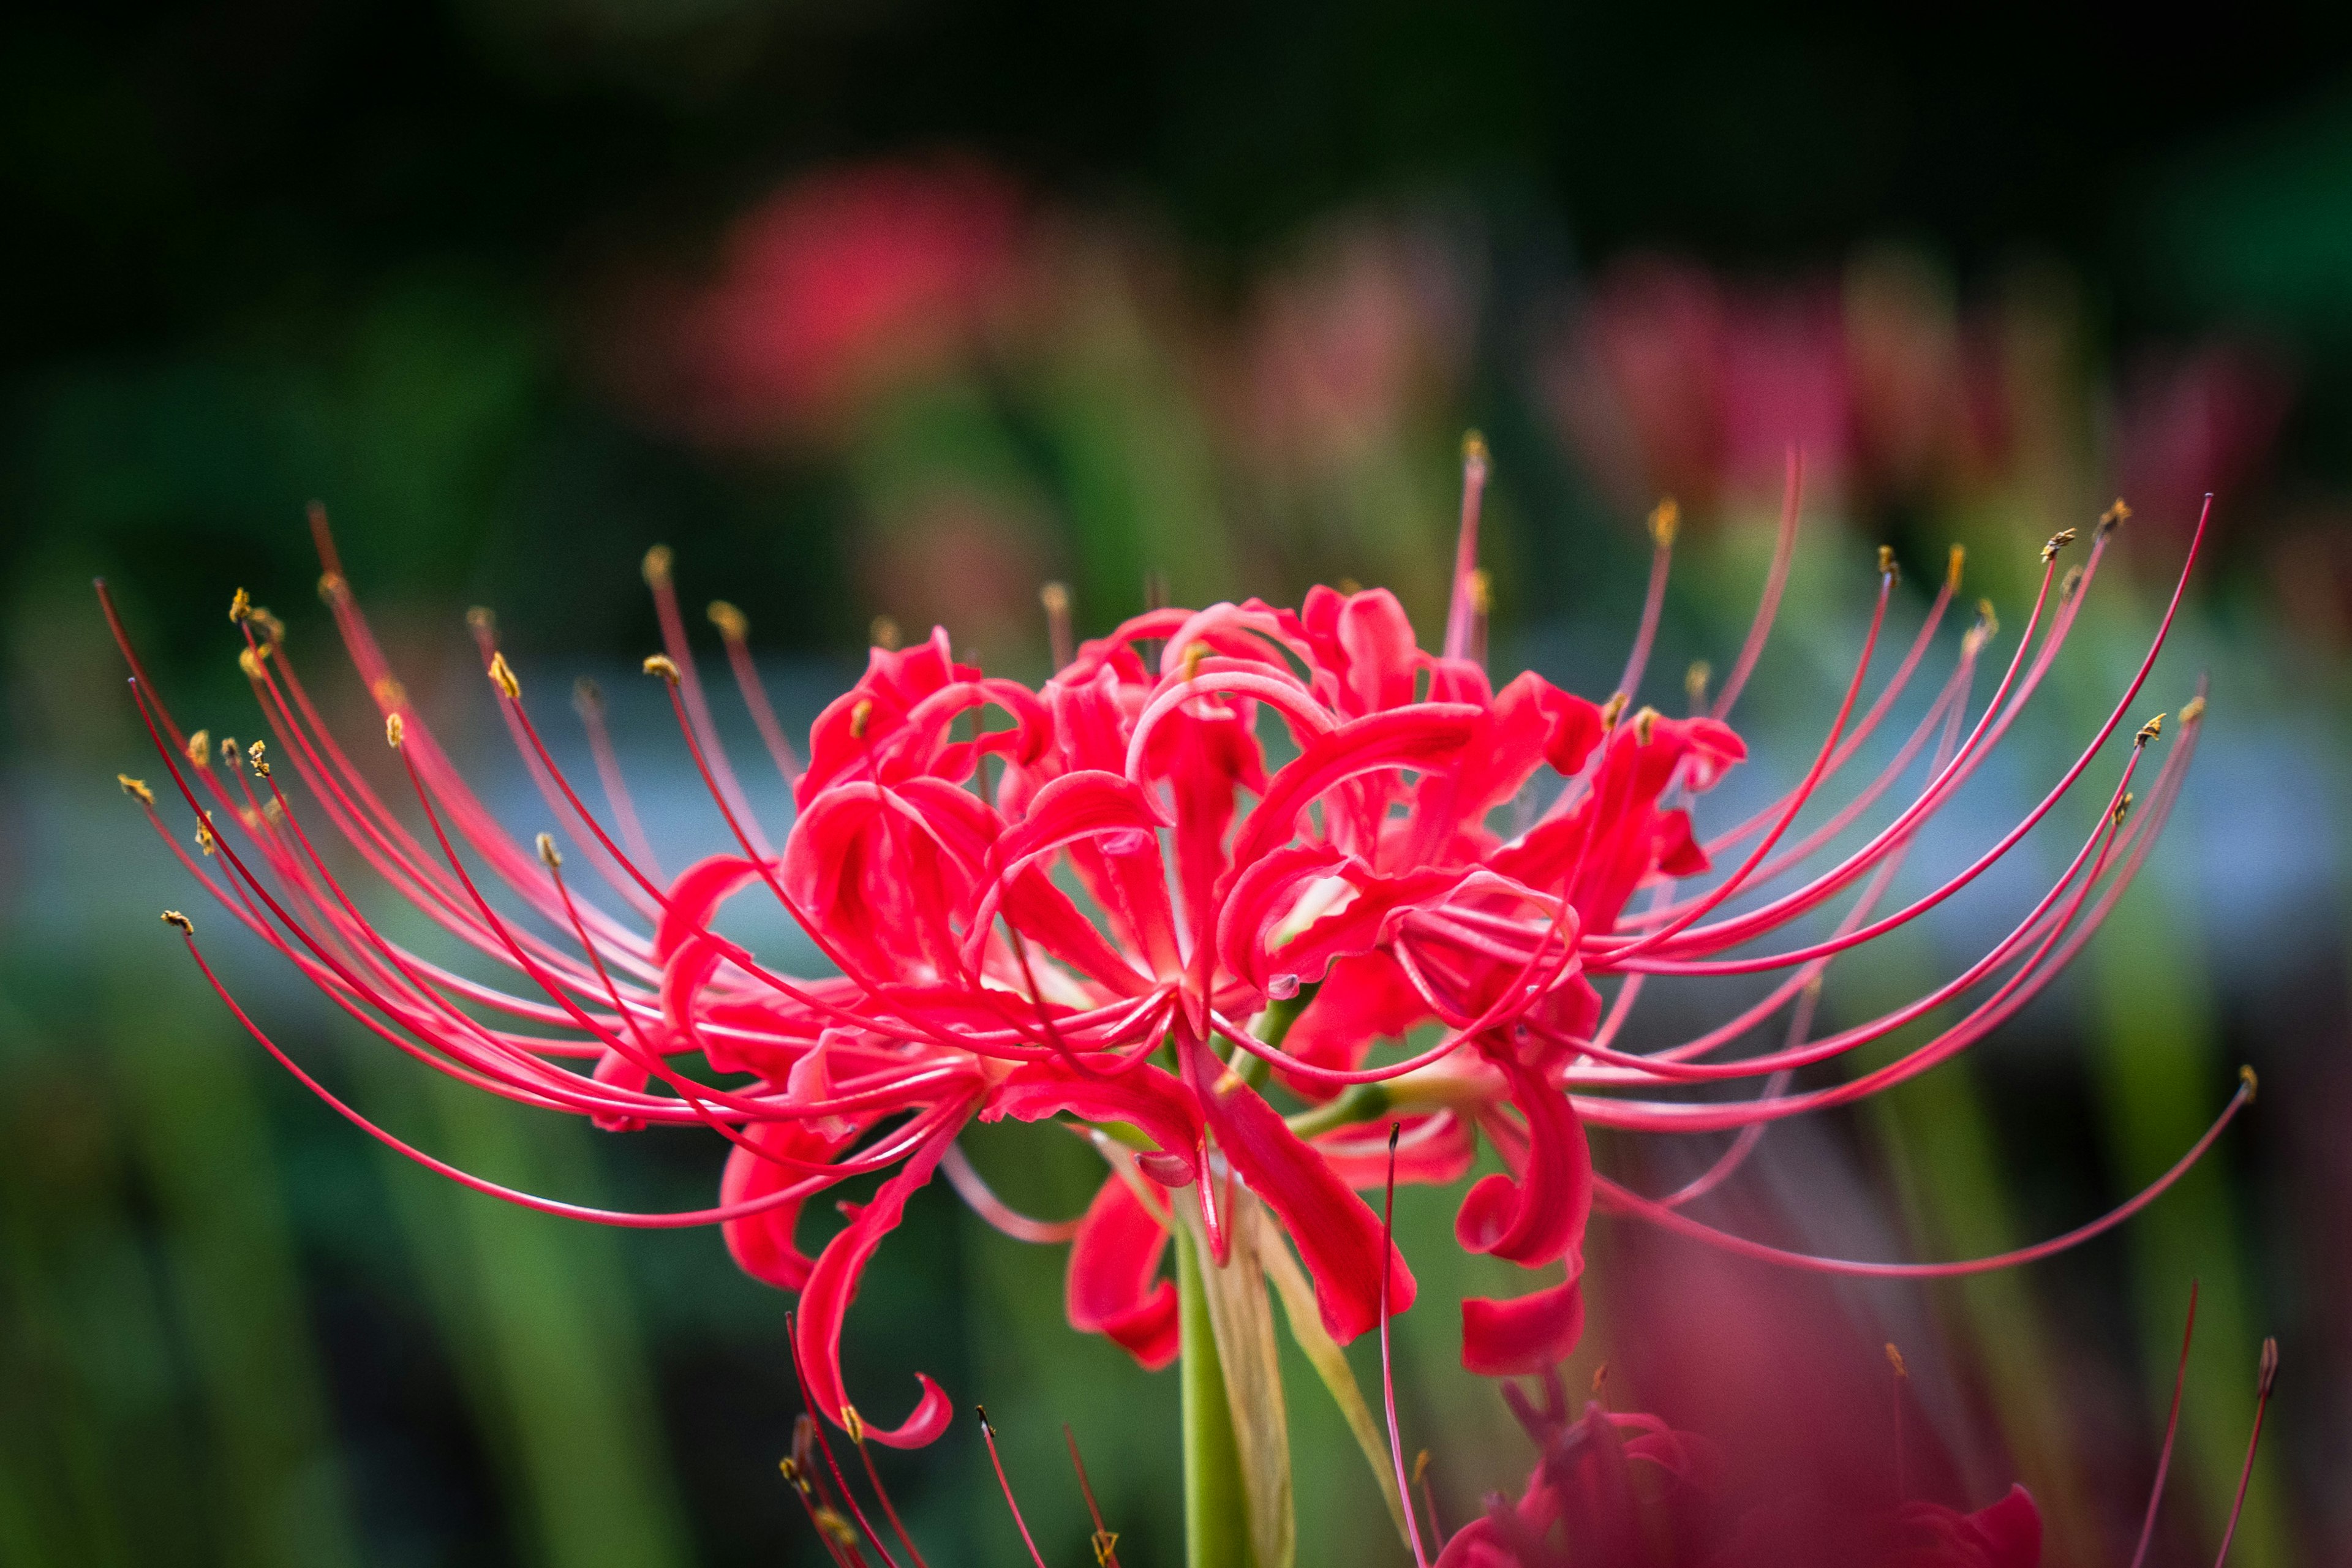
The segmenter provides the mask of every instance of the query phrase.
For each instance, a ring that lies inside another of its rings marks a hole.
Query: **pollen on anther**
[[[860,699],[852,708],[850,715],[850,731],[852,739],[862,741],[872,718],[873,704],[870,699]]]
[[[234,624],[241,624],[249,617],[252,606],[249,595],[244,587],[238,587],[234,593],[228,611],[228,618]]]
[[[2134,792],[2126,791],[2117,802],[2114,813],[2114,822],[2119,828],[2127,818],[2135,799]]]
[[[142,780],[118,772],[118,783],[125,794],[137,799],[143,805],[153,805],[154,797],[152,789]]]
[[[188,737],[185,745],[185,753],[191,764],[199,769],[209,768],[211,762],[211,744],[208,730],[199,729]]]
[[[667,545],[657,544],[649,548],[643,558],[641,567],[643,577],[649,587],[658,588],[667,585],[670,579],[674,554]]]
[[[744,641],[748,634],[748,619],[740,609],[728,601],[715,600],[708,606],[707,616],[726,641],[733,643]]]
[[[2059,553],[2077,539],[2077,531],[2070,528],[2063,530],[2053,535],[2042,549],[2041,557],[2046,563],[2053,561]]]
[[[1881,575],[1899,580],[1899,569],[1893,547],[1882,543],[1877,549],[1877,569]]]
[[[385,715],[385,733],[388,745],[396,751],[403,746],[404,740],[404,725],[402,716],[396,712]]]
[[[493,654],[488,668],[488,678],[503,695],[509,700],[520,700],[520,684],[502,651]]]
[[[536,847],[539,858],[551,869],[559,868],[562,863],[562,858],[551,833],[542,831],[536,836]]]
[[[862,1444],[865,1437],[865,1429],[862,1418],[854,1405],[845,1403],[841,1412],[843,1427],[853,1444]]]
[[[1891,1342],[1884,1345],[1885,1355],[1896,1378],[1906,1381],[1908,1377],[1907,1365],[1898,1347]]]
[[[1966,552],[1963,545],[1956,543],[1950,547],[1948,561],[1948,584],[1956,594],[1961,585]]]
[[[2249,1103],[2257,1098],[2259,1087],[2258,1076],[2251,1065],[2242,1065],[2240,1071],[2241,1079]]]
[[[1483,567],[1473,571],[1470,576],[1469,584],[1472,605],[1476,614],[1483,616],[1491,615],[1493,599],[1491,574]]]
[[[1660,716],[1655,709],[1644,706],[1635,716],[1633,722],[1635,738],[1638,744],[1645,746],[1651,743],[1656,723]]]
[[[208,858],[213,856],[216,849],[216,840],[207,823],[200,822],[195,829],[194,839],[202,854]]]
[[[1669,548],[1674,544],[1678,531],[1680,517],[1678,502],[1671,495],[1661,499],[1650,512],[1647,521],[1647,528],[1656,546],[1662,549]]]
[[[2191,725],[2200,721],[2206,710],[2206,699],[2200,695],[2193,698],[2179,710],[2179,718],[2182,725]]]
[[[268,652],[268,645],[264,644],[257,647],[240,649],[237,655],[237,662],[240,669],[250,680],[258,681],[264,678],[260,659]]]
[[[644,674],[658,677],[673,684],[677,684],[680,679],[678,668],[667,655],[656,654],[646,657],[641,667]]]
[[[2166,714],[2160,711],[2145,723],[2136,734],[2135,745],[2144,746],[2158,738],[2161,733]]]
[[[1628,694],[1621,691],[1612,694],[1601,707],[1600,715],[1604,731],[1613,730],[1631,702]]]
[[[1465,432],[1462,449],[1465,467],[1484,472],[1490,461],[1488,448],[1481,432],[1475,428]]]
[[[162,921],[177,929],[184,935],[193,936],[193,923],[189,917],[180,910],[166,909],[160,913]]]
[[[317,588],[320,599],[331,605],[340,604],[348,596],[348,585],[346,580],[338,573],[329,572],[322,574],[318,581]]]

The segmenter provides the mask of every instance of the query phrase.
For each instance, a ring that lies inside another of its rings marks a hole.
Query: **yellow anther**
[[[1066,584],[1056,581],[1045,583],[1038,591],[1042,606],[1051,616],[1061,616],[1068,614],[1072,604],[1070,591]]]
[[[1104,1529],[1097,1529],[1091,1536],[1091,1544],[1099,1568],[1107,1568],[1114,1561],[1116,1546],[1118,1537],[1118,1532]]]
[[[200,769],[209,767],[211,760],[210,737],[207,730],[200,729],[187,738],[184,748],[185,755],[192,765]]]
[[[1465,431],[1462,447],[1463,459],[1466,467],[1484,469],[1490,461],[1488,448],[1480,431],[1475,428]]]
[[[681,679],[678,667],[667,655],[656,654],[647,657],[643,662],[642,668],[643,673],[659,677],[674,685]]]
[[[261,657],[268,653],[268,644],[257,647],[240,649],[237,655],[237,661],[240,670],[251,680],[257,682],[263,679]]]
[[[193,921],[180,910],[168,909],[163,910],[160,917],[163,922],[176,928],[184,935],[193,937]]]
[[[1182,669],[1182,679],[1187,684],[1197,679],[1200,665],[1210,650],[1204,642],[1194,641],[1186,647]]]
[[[1956,595],[1961,585],[1966,552],[1963,545],[1955,542],[1950,548],[1948,560],[1948,584]]]
[[[1899,577],[1899,570],[1892,546],[1882,544],[1877,547],[1877,564],[1879,573],[1884,576]]]
[[[787,1456],[780,1460],[780,1470],[783,1478],[797,1489],[802,1489],[805,1484],[799,1466],[793,1457]]]
[[[1884,1347],[1885,1356],[1895,1376],[1899,1379],[1907,1381],[1908,1374],[1906,1361],[1896,1345],[1888,1341]]]
[[[1244,1086],[1245,1081],[1234,1068],[1229,1067],[1220,1076],[1213,1087],[1213,1093],[1221,1100]]]
[[[1609,1363],[1604,1359],[1596,1365],[1591,1383],[1591,1396],[1596,1400],[1601,1399],[1605,1390],[1609,1370]]]
[[[1680,516],[1678,502],[1671,495],[1661,499],[1648,515],[1647,527],[1655,545],[1662,549],[1671,548],[1678,533]]]
[[[841,1411],[841,1425],[853,1444],[862,1444],[865,1437],[865,1427],[861,1417],[854,1405],[845,1403]]]
[[[152,806],[154,799],[153,793],[143,781],[127,774],[117,773],[118,783],[124,793],[137,799],[143,805]]]
[[[217,842],[207,823],[200,821],[195,831],[194,839],[201,852],[208,858],[214,855],[217,847]]]
[[[2076,541],[2077,531],[2073,529],[2064,529],[2051,537],[2042,548],[2041,553],[2042,559],[2046,563],[2053,561],[2058,553]]]
[[[536,837],[536,847],[539,858],[551,870],[559,868],[563,861],[551,833],[541,831]]]
[[[270,776],[270,768],[266,760],[266,742],[257,741],[248,747],[247,754],[252,770],[259,776],[266,778]]]
[[[256,605],[249,612],[249,619],[259,630],[266,642],[265,650],[283,642],[286,631],[285,623],[267,609]]]
[[[502,651],[493,653],[488,668],[488,679],[508,700],[520,700],[520,684]]]
[[[1473,570],[1469,582],[1470,597],[1474,611],[1482,616],[1491,614],[1493,599],[1491,575],[1485,568]]]
[[[1712,674],[1711,666],[1707,660],[1694,660],[1686,670],[1685,683],[1686,695],[1694,709],[1703,704]]]
[[[238,743],[231,737],[226,737],[219,742],[218,754],[220,762],[226,765],[234,766],[237,762],[239,750]]]
[[[1417,1486],[1421,1484],[1426,1476],[1432,1461],[1431,1452],[1423,1447],[1417,1453],[1411,1477],[1412,1484]]]
[[[724,600],[715,600],[708,606],[707,616],[726,641],[732,643],[744,641],[748,633],[748,619],[738,607]]]
[[[643,578],[649,587],[659,588],[667,585],[670,580],[674,554],[667,545],[656,544],[647,550],[642,561]]]
[[[901,630],[895,619],[887,615],[875,616],[869,626],[869,640],[873,646],[887,651],[896,651],[901,644]]]
[[[252,608],[250,597],[247,590],[240,586],[235,590],[227,616],[233,624],[241,624],[248,618]]]
[[[2193,725],[2200,721],[2206,710],[2206,699],[2200,695],[2193,698],[2180,709],[2179,716],[2182,725]]]
[[[404,725],[401,713],[394,712],[385,716],[385,733],[388,745],[395,751],[403,746],[404,739]]]
[[[2109,532],[2133,516],[2133,509],[2119,496],[2098,520],[2098,531],[2103,535]]]
[[[1600,715],[1604,731],[1613,730],[1630,703],[1630,697],[1625,692],[1618,692],[1612,695],[1601,708]]]
[[[2144,724],[2137,733],[2135,745],[2144,746],[2158,738],[2161,732],[2166,714],[2159,712]]]
[[[339,574],[334,572],[327,572],[318,579],[317,589],[321,600],[332,605],[340,605],[347,599],[349,592],[347,581]]]
[[[262,804],[261,817],[272,826],[281,825],[285,817],[285,809],[279,798],[274,795]]]
[[[874,705],[871,700],[861,698],[853,707],[850,713],[850,733],[853,740],[863,741],[873,714]]]
[[[1654,708],[1645,707],[1636,713],[1633,722],[1636,743],[1644,746],[1650,744],[1660,715]]]
[[[2125,823],[2128,816],[2135,799],[2133,792],[2126,791],[2117,802],[2113,814],[2113,819],[2116,826],[2119,827]]]
[[[845,1549],[856,1548],[861,1544],[857,1532],[841,1514],[829,1506],[820,1504],[814,1509],[813,1517],[821,1533],[835,1545]]]
[[[2249,1104],[2258,1096],[2259,1081],[2254,1069],[2249,1065],[2241,1065],[2240,1075],[2242,1087]]]
[[[404,685],[392,676],[380,677],[371,685],[371,692],[381,706],[386,708],[402,707],[406,705],[406,692]]]

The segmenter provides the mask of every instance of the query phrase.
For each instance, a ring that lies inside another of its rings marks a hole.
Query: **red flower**
[[[646,563],[668,651],[649,660],[740,849],[663,880],[608,831],[643,841],[592,708],[607,808],[591,807],[549,755],[486,615],[475,629],[499,707],[560,829],[604,885],[597,902],[578,896],[551,834],[527,853],[470,794],[389,670],[320,531],[326,598],[384,721],[414,810],[394,810],[324,727],[270,617],[236,599],[246,668],[279,752],[310,798],[298,805],[258,746],[216,757],[136,678],[138,700],[209,858],[163,836],[225,906],[377,1036],[436,1068],[526,1105],[583,1113],[611,1128],[700,1122],[732,1143],[718,1207],[660,1216],[593,1212],[458,1177],[530,1205],[631,1225],[719,1224],[747,1270],[802,1294],[798,1349],[824,1414],[884,1443],[928,1442],[949,1418],[937,1387],[896,1427],[861,1423],[839,1378],[838,1341],[864,1266],[942,1160],[991,1220],[1031,1239],[1073,1233],[1009,1214],[950,1153],[969,1120],[1066,1118],[1089,1131],[1111,1166],[1071,1249],[1070,1318],[1155,1366],[1170,1354],[1160,1230],[1191,1223],[1222,1262],[1235,1202],[1264,1202],[1312,1275],[1324,1327],[1344,1342],[1380,1321],[1381,1224],[1358,1193],[1381,1179],[1366,1122],[1395,1121],[1405,1180],[1458,1180],[1482,1132],[1502,1160],[1461,1202],[1460,1242],[1548,1275],[1517,1299],[1464,1303],[1465,1363],[1490,1374],[1545,1370],[1577,1339],[1584,1226],[1592,1201],[1757,1253],[1592,1172],[1584,1124],[1689,1134],[1753,1127],[1900,1082],[1967,1046],[2021,1005],[2088,936],[2154,838],[2190,748],[2175,746],[2138,816],[2123,812],[2150,727],[2065,876],[1983,960],[1916,1004],[1834,1035],[1727,1061],[1712,1058],[1804,993],[1829,960],[1954,895],[2038,824],[2125,720],[2146,666],[2056,789],[1964,873],[1899,911],[1872,920],[1894,865],[1999,741],[2042,681],[2106,551],[2100,528],[2077,590],[2038,598],[1994,695],[1962,735],[1989,621],[1962,637],[1952,673],[1888,768],[1819,826],[1796,833],[1798,814],[1853,760],[1925,658],[1958,584],[1957,560],[1905,656],[1862,707],[1895,576],[1883,559],[1870,630],[1835,722],[1793,791],[1728,831],[1699,837],[1690,808],[1746,752],[1723,719],[1757,661],[1796,532],[1795,476],[1767,604],[1721,696],[1684,720],[1631,708],[1643,657],[1602,705],[1523,674],[1496,691],[1471,651],[1485,644],[1471,583],[1482,451],[1475,453],[1448,654],[1423,652],[1392,595],[1316,589],[1296,613],[1254,602],[1150,612],[1087,644],[1036,690],[955,662],[943,632],[908,650],[874,652],[866,674],[815,721],[803,772],[775,727],[732,610],[713,616],[798,808],[780,848],[764,837],[711,723],[661,551]],[[1766,1001],[1683,1046],[1635,1056],[1614,1045],[1647,976],[1790,973]],[[514,973],[509,990],[443,969],[373,928],[317,847],[315,818],[448,933]],[[724,900],[747,892],[778,901],[838,972],[816,981],[780,973],[713,924]],[[1881,1068],[1830,1087],[1790,1092],[1785,1072],[1879,1038],[1974,986],[1986,994],[1955,1023]],[[1930,777],[1864,847],[1766,897],[1878,801],[1932,742]],[[795,1239],[806,1204],[847,1177],[890,1174],[812,1259]],[[1852,892],[1835,935],[1759,952],[1777,931]],[[1758,1098],[1687,1100],[1686,1084],[1762,1079]],[[1413,1276],[1393,1258],[1384,1274],[1392,1310],[1411,1305]],[[1883,1266],[1793,1258],[1803,1266],[1902,1272],[1990,1265]]]

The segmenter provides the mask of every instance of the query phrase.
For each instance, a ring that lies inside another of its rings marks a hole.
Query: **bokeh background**
[[[1861,1116],[1774,1136],[1715,1219],[1867,1257],[1961,1257],[2065,1229],[2169,1164],[2253,1063],[2266,1093],[2196,1174],[2123,1231],[2063,1260],[1963,1285],[1856,1289],[1793,1282],[1605,1222],[1594,1234],[1594,1330],[1571,1377],[1609,1357],[1612,1399],[1755,1415],[1805,1394],[1866,1456],[1889,1436],[1881,1340],[1905,1344],[1927,1486],[1957,1504],[2023,1479],[2051,1514],[2054,1563],[2123,1563],[2146,1495],[2190,1279],[2204,1304],[2158,1562],[2210,1556],[2251,1415],[2255,1344],[2275,1331],[2287,1365],[2234,1561],[2250,1568],[2352,1557],[2352,1066],[2346,1059],[2352,828],[2352,21],[2321,6],[2094,21],[2042,7],[1759,21],[1731,6],[1009,6],[809,0],[474,0],[341,6],[241,3],[14,9],[0,26],[7,301],[0,324],[0,590],[7,637],[0,772],[0,1560],[12,1564],[727,1564],[818,1560],[776,1469],[794,1412],[779,1296],[737,1275],[710,1234],[607,1234],[507,1211],[385,1156],[286,1079],[220,1015],[153,912],[195,902],[110,777],[150,770],[88,584],[106,574],[180,711],[222,734],[255,725],[222,611],[239,584],[284,614],[315,680],[333,667],[301,510],[318,498],[409,683],[523,833],[541,825],[495,729],[460,616],[493,605],[529,685],[599,677],[667,866],[719,844],[658,707],[628,672],[656,637],[636,562],[666,542],[688,595],[741,605],[790,722],[847,679],[877,616],[1032,678],[1046,661],[1037,584],[1067,580],[1086,632],[1144,605],[1384,582],[1435,631],[1465,427],[1492,443],[1496,658],[1604,695],[1637,616],[1649,504],[1671,492],[1688,520],[1652,700],[1695,658],[1728,661],[1760,577],[1784,449],[1808,452],[1808,528],[1784,624],[1740,717],[1762,758],[1727,814],[1794,772],[1852,655],[1880,541],[1930,585],[1959,541],[1976,593],[2021,612],[2041,539],[2126,494],[2138,514],[2034,718],[1914,871],[1962,863],[2061,769],[2143,647],[2203,491],[2220,494],[2212,552],[2145,707],[2174,707],[2210,671],[2210,733],[2165,849],[2082,964],[1999,1040]],[[852,1329],[852,1381],[887,1405],[914,1364],[990,1405],[1049,1556],[1086,1553],[1059,1428],[1076,1430],[1130,1565],[1179,1561],[1174,1385],[1061,1325],[1058,1255],[987,1231],[941,1192],[925,1194],[871,1275]],[[247,1001],[327,1081],[422,1142],[506,1181],[640,1207],[706,1203],[719,1152],[689,1134],[603,1135],[424,1081],[226,934],[214,945]],[[1526,1464],[1492,1397],[1453,1367],[1448,1300],[1400,1323],[1405,1416],[1454,1521]],[[2003,930],[2096,802],[2084,802],[1973,901],[1831,976],[1829,1016],[1865,1017]],[[1402,1560],[1345,1434],[1309,1378],[1293,1384],[1306,1563]],[[1020,1553],[969,1426],[887,1471],[935,1563],[1013,1563]],[[972,1158],[1023,1208],[1072,1213],[1091,1158],[1073,1141],[980,1131]],[[1445,1256],[1450,1200],[1405,1194],[1400,1232],[1418,1260]],[[1656,1184],[1686,1170],[1676,1153],[1603,1142],[1603,1161]],[[363,737],[368,710],[345,677],[323,681]]]

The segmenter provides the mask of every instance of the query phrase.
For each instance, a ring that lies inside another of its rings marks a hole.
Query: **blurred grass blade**
[[[1176,1229],[1180,1310],[1182,1444],[1184,1456],[1184,1511],[1187,1568],[1248,1568],[1250,1558],[1247,1513],[1232,1417],[1208,1307],[1196,1225],[1180,1222]],[[1186,1211],[1181,1202],[1175,1205],[1181,1216]]]
[[[1260,1254],[1265,1271],[1280,1295],[1293,1338],[1318,1373],[1346,1421],[1381,1489],[1401,1541],[1408,1539],[1402,1506],[1383,1432],[1373,1417],[1345,1353],[1324,1328],[1310,1285],[1297,1261],[1279,1238],[1272,1238]]]

